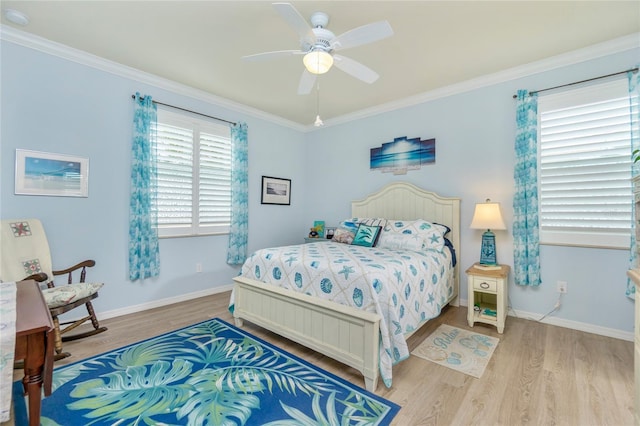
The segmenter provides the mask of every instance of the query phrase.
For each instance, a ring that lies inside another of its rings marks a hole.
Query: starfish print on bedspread
[[[293,256],[291,256],[284,262],[289,264],[289,266],[290,268],[292,263],[297,261],[297,257]]]
[[[337,273],[342,274],[344,274],[346,280],[347,279],[348,279],[349,274],[355,272],[353,267],[345,265],[344,265],[342,270]]]

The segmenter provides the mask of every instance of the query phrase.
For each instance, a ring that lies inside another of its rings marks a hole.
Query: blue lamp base
[[[480,260],[480,265],[493,266],[497,265],[497,261],[495,245],[495,234],[489,230],[488,230],[482,234],[482,242]]]

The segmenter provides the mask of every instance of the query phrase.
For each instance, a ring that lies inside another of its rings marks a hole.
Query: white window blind
[[[539,168],[540,243],[629,249],[632,210],[631,173],[630,113],[626,79],[622,79],[555,94],[539,96]]]
[[[218,234],[228,233],[230,224],[231,182],[231,148],[229,127],[206,120],[159,109],[158,114],[158,148],[157,156],[158,188],[157,192],[158,228],[160,237]]]

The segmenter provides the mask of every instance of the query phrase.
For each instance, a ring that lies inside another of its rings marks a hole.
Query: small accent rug
[[[54,369],[52,395],[42,400],[42,425],[165,425],[296,425],[301,424],[370,425],[388,425],[398,412],[399,406],[346,381],[219,319],[213,319],[84,360]],[[20,381],[14,383],[14,401],[16,410],[25,408]],[[16,425],[20,426],[27,417],[16,413]]]
[[[411,353],[417,356],[477,378],[481,377],[493,353],[499,342],[498,338],[487,336],[458,328],[442,324]]]

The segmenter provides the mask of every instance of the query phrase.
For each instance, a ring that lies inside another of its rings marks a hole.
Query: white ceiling
[[[380,73],[380,78],[370,86],[334,68],[320,78],[320,110],[324,121],[393,102],[621,37],[640,33],[640,1],[291,1],[306,19],[315,11],[324,11],[331,17],[327,28],[338,35],[357,26],[386,19],[395,31],[393,37],[374,43],[340,52]],[[2,0],[1,9],[16,9],[29,15],[30,23],[22,28],[2,18],[2,23],[56,42],[234,101],[306,126],[314,121],[317,106],[316,91],[309,95],[297,95],[297,87],[303,67],[300,55],[263,62],[242,61],[241,56],[276,50],[299,49],[298,36],[276,12],[269,1],[16,1]]]

